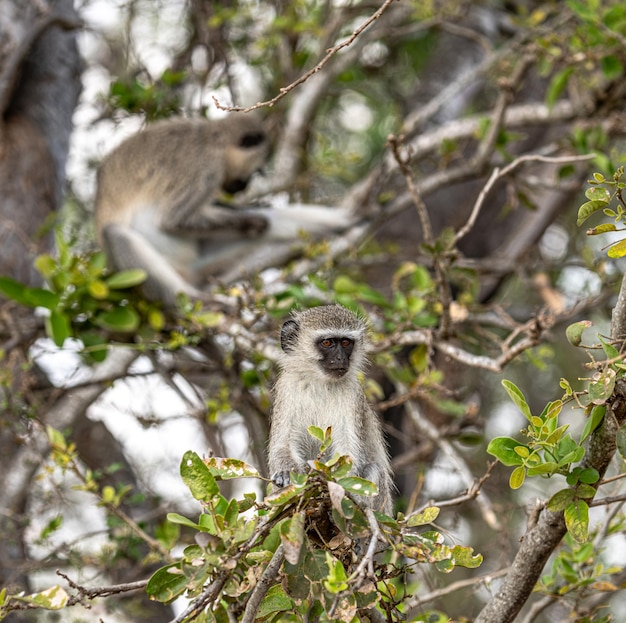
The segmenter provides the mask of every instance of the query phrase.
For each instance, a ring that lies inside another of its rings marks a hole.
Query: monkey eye
[[[341,341],[341,346],[344,348],[346,348],[352,344],[352,340],[347,338],[343,338]]]
[[[320,345],[325,348],[328,348],[332,346],[334,342],[335,341],[329,338],[325,338],[327,339],[323,339],[320,341]]]

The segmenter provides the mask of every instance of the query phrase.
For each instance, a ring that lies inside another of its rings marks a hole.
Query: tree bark
[[[80,89],[80,66],[75,30],[79,25],[71,0],[26,1],[22,0],[1,0],[0,27],[0,275],[8,276],[30,285],[39,284],[38,274],[33,270],[33,261],[38,254],[51,249],[50,219],[62,199],[72,118]],[[6,406],[0,414],[0,451],[5,467],[0,470],[0,489],[11,488],[13,460],[30,433],[30,418],[37,413],[26,397],[37,380],[34,373],[25,366],[28,348],[38,332],[34,316],[0,298],[0,347],[5,353],[0,400]],[[24,513],[28,491],[23,491],[12,506],[3,508],[0,518],[0,585],[28,590],[27,578],[19,571],[24,558],[23,530],[27,524]]]

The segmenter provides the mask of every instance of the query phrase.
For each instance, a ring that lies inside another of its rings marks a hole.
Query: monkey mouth
[[[348,369],[347,367],[340,367],[342,368],[338,368],[328,369],[327,371],[330,377],[338,379],[343,377],[347,373]]]

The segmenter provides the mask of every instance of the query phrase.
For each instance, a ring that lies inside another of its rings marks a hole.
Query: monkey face
[[[350,365],[350,357],[354,348],[354,340],[348,337],[336,336],[332,336],[319,339],[316,344],[317,349],[321,357],[319,361],[320,365],[324,371],[333,378],[341,378],[348,372]]]
[[[282,368],[300,376],[305,380],[317,379],[331,384],[349,379],[353,380],[365,364],[364,343],[366,326],[353,313],[338,305],[329,305],[312,308],[303,312],[296,313],[283,324],[281,331],[281,346],[284,353],[280,363]]]

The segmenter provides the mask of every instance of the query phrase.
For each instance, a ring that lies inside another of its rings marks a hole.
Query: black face
[[[350,357],[353,351],[354,345],[354,340],[346,337],[327,337],[319,340],[316,345],[322,357],[320,364],[324,370],[332,376],[339,378],[344,376],[348,371],[350,363]]]
[[[248,180],[235,179],[228,182],[223,185],[223,190],[229,194],[234,194],[242,191],[246,188],[248,184]]]
[[[261,131],[255,132],[248,132],[242,136],[239,142],[239,146],[243,148],[250,148],[255,147],[261,144],[266,141],[267,137],[265,133]]]

